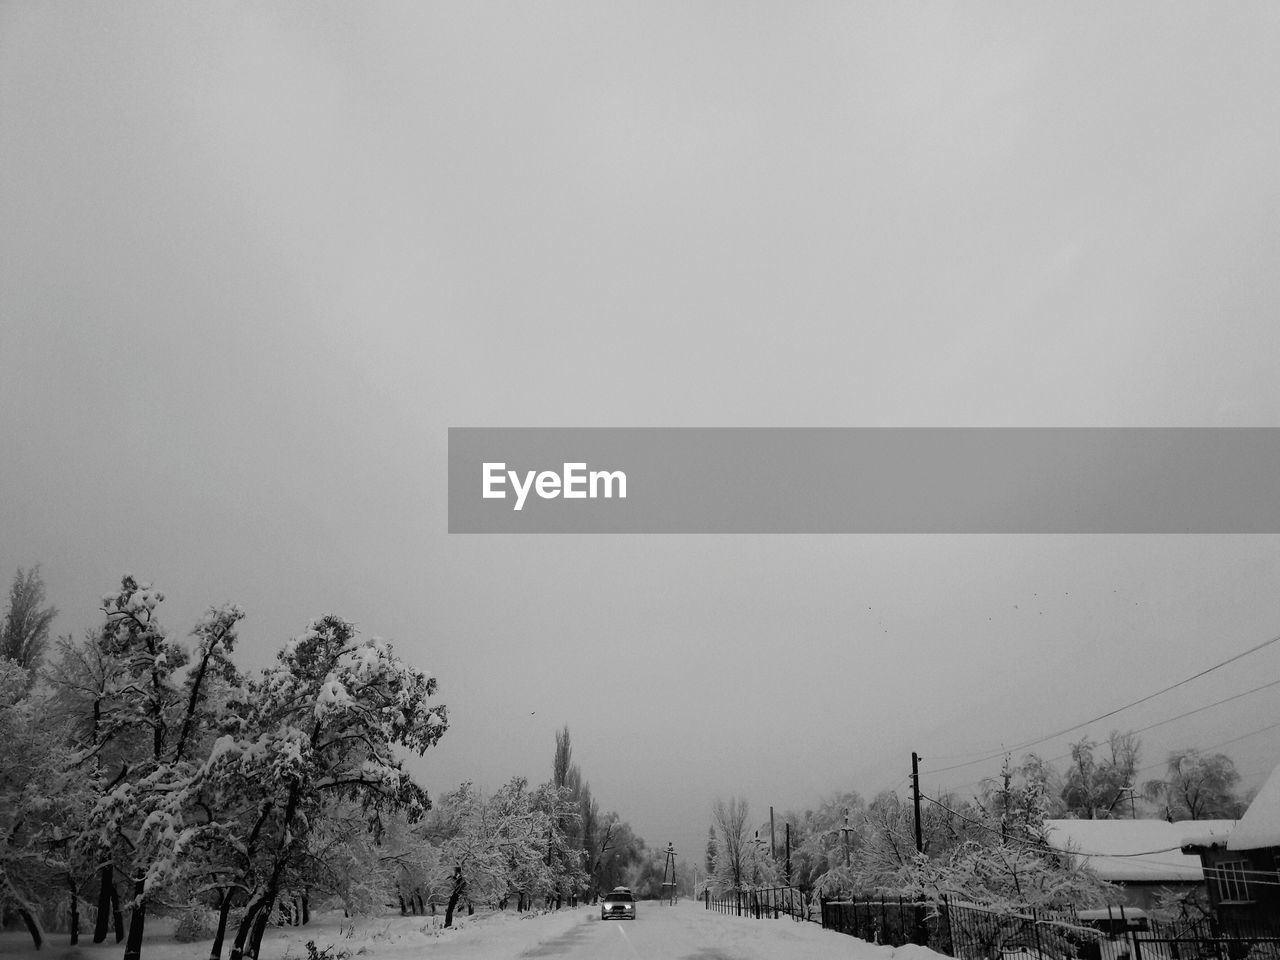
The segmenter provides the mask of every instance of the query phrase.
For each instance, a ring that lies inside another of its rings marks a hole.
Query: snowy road
[[[708,912],[692,902],[672,907],[643,902],[643,911],[635,921],[601,921],[594,912],[561,934],[521,953],[520,958],[555,960],[828,960],[858,958],[885,960],[897,954],[897,960],[937,960],[937,955],[917,948],[895,951],[821,929],[818,925],[787,920],[754,920]]]
[[[344,955],[354,960],[644,960],[940,960],[939,955],[920,947],[886,948],[789,919],[755,920],[706,911],[700,904],[687,901],[670,907],[643,900],[635,921],[600,921],[598,908],[582,907],[537,915],[507,913],[460,918],[456,928],[441,931],[438,918],[388,916],[345,921],[340,911],[320,915],[308,927],[270,929],[264,942],[263,960],[298,960],[307,956],[307,939],[330,956]],[[115,942],[67,948],[65,935],[51,937],[47,949],[37,954],[22,931],[0,932],[0,960],[46,960],[50,957],[80,960],[119,960],[122,950]],[[150,929],[142,960],[208,960],[209,942],[177,943],[171,936],[172,921],[157,919]]]

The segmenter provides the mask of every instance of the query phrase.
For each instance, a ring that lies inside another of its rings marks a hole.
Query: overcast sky
[[[81,634],[126,570],[166,591],[163,621],[184,635],[206,605],[233,599],[246,608],[241,662],[258,666],[316,615],[342,614],[437,676],[452,728],[415,768],[433,795],[470,778],[490,788],[514,774],[549,777],[556,729],[568,723],[583,776],[648,841],[700,857],[713,798],[744,795],[757,814],[815,805],[835,789],[902,789],[917,749],[927,790],[970,785],[995,765],[930,772],[1100,715],[1280,633],[1280,538],[1269,536],[451,536],[445,531],[448,426],[1280,426],[1280,13],[1274,3],[329,3],[90,3],[0,2],[0,573],[42,562],[59,632]],[[1222,744],[1255,785],[1280,759],[1275,687],[1143,733],[1146,765],[1174,746]],[[1036,748],[1057,757],[1074,737],[1145,726],[1280,677],[1280,644],[1162,698]]]

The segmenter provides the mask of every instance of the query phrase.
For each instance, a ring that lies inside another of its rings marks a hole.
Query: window
[[[1214,869],[1214,873],[1218,887],[1219,902],[1225,903],[1236,902],[1250,902],[1246,878],[1249,871],[1249,862],[1244,860],[1220,862]]]

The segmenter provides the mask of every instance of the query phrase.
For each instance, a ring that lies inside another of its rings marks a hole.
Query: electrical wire
[[[1204,748],[1202,748],[1202,752],[1209,752],[1267,731],[1280,727],[1280,722],[1277,722]],[[1167,766],[1167,762],[1152,763],[1136,769],[1135,773],[1151,770]]]
[[[1221,865],[1202,865],[1201,868],[1206,877],[1227,877],[1245,874],[1255,874],[1276,879],[1247,879],[1246,883],[1280,887],[1280,879],[1274,871],[1257,870],[1241,868],[1228,871]],[[1132,853],[1102,853],[1068,849],[1056,851],[1070,856],[1129,859],[1155,864],[1160,862],[1142,859],[1159,854],[1182,851],[1182,845]],[[985,831],[1001,837],[1003,842],[1013,841],[1040,850],[1044,850],[1044,844],[1015,836],[1008,836],[985,824],[958,812],[930,797],[920,793],[920,798],[929,802],[962,820]]]
[[[1280,886],[1280,877],[1273,871],[1238,868],[1228,870],[1220,865],[1202,865],[1201,870],[1206,877],[1228,877],[1249,874],[1256,874],[1270,879],[1247,879],[1246,883],[1258,885]],[[1071,856],[1134,859],[1138,862],[1164,866],[1168,865],[1158,861],[1144,859],[1155,855],[1182,850],[1182,845],[1176,847],[1133,853],[1100,853],[1068,849],[1057,851]],[[992,834],[998,835],[1006,842],[1011,840],[1043,850],[1043,844],[1022,838],[1006,836],[990,827],[949,808],[933,799],[921,794],[921,798],[931,802],[957,817]]]
[[[978,759],[943,767],[931,772],[936,774],[988,761],[1012,752],[1040,744],[1112,716],[1153,699],[1178,688],[1280,641],[1280,634],[1162,689],[1090,719],[1062,729],[1050,734],[990,753]]]
[[[1274,681],[1251,690],[1213,703],[1131,732],[1139,733],[1192,714],[1280,683],[1280,681]],[[1207,747],[1199,748],[1203,754],[1251,737],[1280,727],[1280,722],[1276,722]],[[986,777],[973,781],[969,781],[948,789],[954,793],[973,787],[979,787],[993,778]],[[1134,774],[1149,771],[1168,766],[1166,760],[1135,768]],[[1044,763],[1051,764],[1071,757],[1069,752],[1045,759]],[[1247,775],[1241,774],[1242,779]]]
[[[1017,837],[1004,835],[1000,831],[950,808],[938,801],[921,793],[921,799],[926,800],[962,820],[985,831],[1001,837],[1006,841],[1010,840],[1042,850],[1045,846],[1038,842]],[[1088,857],[1113,857],[1138,858],[1177,851],[1181,852],[1181,845],[1170,847],[1128,854],[1098,853],[1074,850],[1068,850],[1058,851],[1077,856]]]

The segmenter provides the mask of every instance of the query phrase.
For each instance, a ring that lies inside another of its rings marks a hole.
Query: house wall
[[[1216,916],[1225,922],[1280,923],[1280,857],[1280,848],[1273,847],[1242,851],[1215,847],[1199,849],[1206,876],[1211,905]]]

